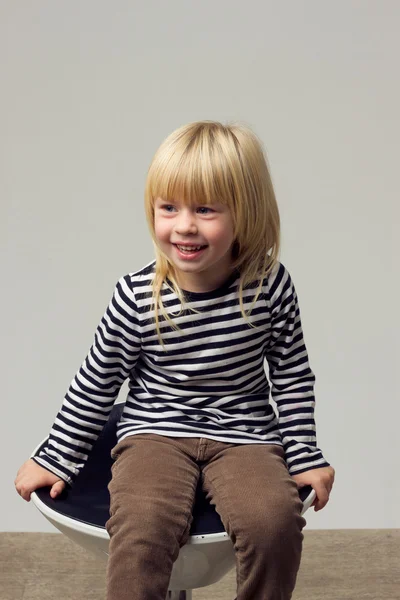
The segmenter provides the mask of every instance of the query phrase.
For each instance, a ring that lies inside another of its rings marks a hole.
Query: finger
[[[329,493],[327,489],[326,488],[322,488],[321,492],[318,493],[318,501],[316,505],[315,510],[316,511],[320,510],[325,507],[329,500]]]
[[[323,509],[329,501],[329,497],[326,501],[322,501],[317,503],[314,509],[316,513],[317,512]]]
[[[21,486],[19,490],[17,490],[22,498],[28,502],[30,501],[31,497],[31,490],[27,487],[25,486]]]
[[[319,482],[317,483],[319,484],[314,484],[314,489],[316,493],[317,499],[317,501],[315,505],[315,511],[321,510],[326,504],[328,501],[329,497],[329,493],[327,489],[323,483]]]
[[[50,491],[50,494],[52,498],[54,498],[60,494],[63,490],[65,486],[65,482],[63,481],[57,481],[52,487]]]
[[[333,486],[333,482],[331,481],[326,483],[326,488],[328,495],[329,496],[331,492]]]

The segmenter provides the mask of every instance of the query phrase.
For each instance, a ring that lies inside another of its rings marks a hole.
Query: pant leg
[[[303,537],[302,530],[306,522],[301,513],[303,505],[299,497],[297,485],[289,474],[284,457],[284,452],[282,446],[269,444],[246,444],[225,446],[210,440],[207,454],[208,460],[202,470],[202,483],[208,497],[220,515],[225,528],[232,540],[236,553],[237,581],[237,600],[290,600],[293,591],[300,563]]]
[[[190,456],[175,445],[172,438],[151,434],[139,434],[125,438],[113,449],[112,456],[117,459],[112,466],[112,479],[108,487],[110,494],[110,518],[105,525],[110,537],[107,571],[107,600],[165,600],[173,565],[178,556],[180,548],[187,541],[193,517],[192,512],[200,469]]]

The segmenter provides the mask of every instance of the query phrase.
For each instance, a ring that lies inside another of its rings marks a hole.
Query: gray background
[[[220,2],[27,1],[0,3],[1,77],[1,117],[2,371],[1,497],[0,531],[54,531],[44,518],[13,489],[16,471],[48,433],[69,384],[92,343],[93,335],[119,277],[150,262],[155,257],[144,214],[143,195],[146,173],[152,156],[163,139],[178,126],[197,119],[238,120],[251,126],[265,143],[282,218],[282,261],[292,275],[297,289],[311,366],[316,374],[316,414],[318,443],[338,473],[330,502],[323,511],[306,513],[309,529],[400,527],[398,460],[399,455],[398,316],[398,225],[399,98],[400,4],[395,1],[340,1]],[[125,384],[118,399],[125,399]]]

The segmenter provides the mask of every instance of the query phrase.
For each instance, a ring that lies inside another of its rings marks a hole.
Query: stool
[[[109,509],[110,499],[107,487],[111,479],[111,468],[113,461],[110,450],[117,444],[116,427],[123,411],[123,402],[114,405],[108,420],[94,446],[85,465],[77,477],[72,487],[67,486],[55,500],[49,495],[50,487],[40,488],[31,494],[31,499],[38,510],[60,531],[79,545],[106,561],[108,556],[109,536],[104,526],[109,517]],[[193,511],[193,520],[188,541],[180,550],[178,557],[173,566],[167,600],[192,600],[192,589],[208,586],[217,582],[236,566],[234,547],[215,508],[207,499],[199,479]],[[298,491],[303,504],[302,515],[311,506],[315,498],[315,493],[311,486],[307,486]],[[38,455],[47,442],[47,437],[34,451],[31,456]]]

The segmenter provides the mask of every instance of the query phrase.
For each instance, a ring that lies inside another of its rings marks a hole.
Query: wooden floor
[[[400,529],[390,530],[345,530],[305,531],[302,561],[293,600],[400,600]],[[0,600],[105,600],[105,564],[92,556],[61,534],[43,533],[0,533]],[[235,568],[218,584],[193,591],[193,600],[234,600],[236,593],[236,573]]]

